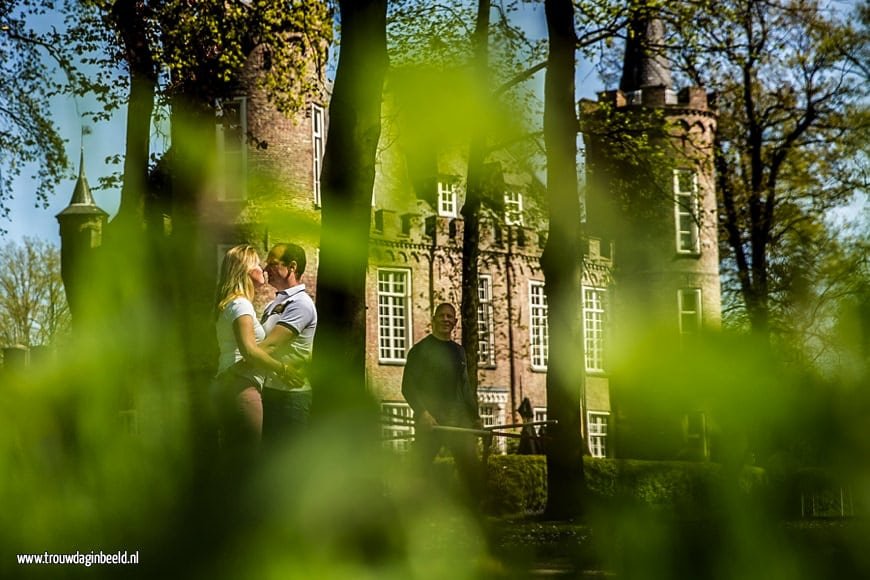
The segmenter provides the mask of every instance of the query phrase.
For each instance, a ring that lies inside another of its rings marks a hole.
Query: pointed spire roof
[[[649,87],[663,86],[669,90],[672,84],[670,64],[664,52],[664,25],[659,16],[646,7],[636,7],[630,22],[624,60],[623,72],[619,88],[626,93]]]
[[[69,205],[55,217],[59,217],[74,214],[104,215],[108,216],[107,212],[98,207],[95,203],[84,172],[84,152],[82,148],[80,156],[80,166],[79,175]]]

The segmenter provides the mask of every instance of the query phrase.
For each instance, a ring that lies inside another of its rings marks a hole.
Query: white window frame
[[[697,334],[701,330],[702,324],[702,292],[700,288],[680,288],[677,294],[679,331],[681,335]],[[695,308],[688,308],[686,298],[690,295],[694,295]],[[692,325],[687,323],[694,319]]]
[[[504,194],[504,221],[507,226],[524,226],[523,207],[523,196],[521,192],[515,191],[506,191]]]
[[[547,407],[533,407],[533,422],[540,423],[547,421]],[[545,425],[541,424],[535,426],[536,433],[540,435],[547,430],[544,429]]]
[[[583,330],[585,366],[587,372],[604,372],[605,314],[606,302],[606,290],[598,287],[583,286]]]
[[[414,412],[407,403],[399,402],[381,401],[381,413],[383,420],[381,428],[382,439],[384,447],[402,453],[407,452],[411,447],[415,430],[413,422]],[[393,418],[398,419],[394,422],[389,421]]]
[[[483,427],[486,428],[504,424],[505,420],[504,414],[502,406],[497,403],[492,402],[482,403],[479,403],[479,413]],[[506,453],[506,438],[502,437],[495,437],[494,440],[495,449],[500,453]]]
[[[501,409],[498,403],[478,403],[480,418],[484,428],[489,427],[493,427],[502,423]]]
[[[496,366],[494,331],[492,280],[492,276],[487,274],[479,274],[478,295],[478,362],[483,367],[492,368]]]
[[[326,131],[325,128],[325,114],[324,109],[320,104],[311,103],[312,152],[313,192],[314,205],[319,208],[321,204],[321,178],[322,164],[325,148]]]
[[[404,363],[411,343],[411,271],[407,269],[379,268],[376,274],[377,278],[378,320],[378,358],[380,363]],[[395,290],[396,286],[400,286],[400,290]]]
[[[610,413],[594,411],[587,412],[588,440],[589,449],[592,456],[602,458],[607,457],[607,438]]]
[[[529,320],[531,369],[537,371],[546,371],[548,360],[548,326],[547,315],[548,309],[543,282],[529,280]]]
[[[699,226],[700,204],[698,188],[698,176],[696,171],[687,169],[675,169],[673,175],[673,181],[675,221],[675,238],[677,254],[698,254],[700,250],[700,230]],[[691,186],[689,190],[683,190],[680,176],[691,175]]]
[[[217,200],[222,201],[242,201],[247,199],[248,152],[247,141],[247,99],[243,96],[217,101],[216,108],[215,120],[218,167]],[[234,147],[228,147],[229,141],[227,132],[225,115],[229,104],[238,105],[239,117],[239,144],[233,143]],[[238,183],[233,182],[231,187],[228,180],[229,168],[237,164],[240,168],[240,178]],[[231,162],[227,162],[231,156],[238,157]],[[229,195],[230,191],[237,192],[237,195]]]
[[[458,214],[458,184],[453,180],[439,180],[438,185],[437,212],[439,216],[455,218]]]

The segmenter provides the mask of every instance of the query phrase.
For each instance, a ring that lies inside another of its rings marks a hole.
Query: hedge
[[[733,499],[729,492],[735,491],[740,498],[758,497],[765,487],[766,481],[764,470],[747,466],[743,468],[736,487],[728,484],[721,465],[714,463],[609,459],[586,457],[584,462],[586,479],[591,501],[601,504],[618,503],[625,505],[640,505],[674,512],[681,515],[699,515],[726,508]],[[487,468],[488,490],[487,512],[496,515],[539,513],[546,506],[546,461],[544,456],[522,455],[491,456]]]
[[[486,509],[488,513],[499,515],[533,513],[542,511],[546,504],[547,495],[546,486],[546,457],[541,455],[491,455],[487,467],[487,492]]]

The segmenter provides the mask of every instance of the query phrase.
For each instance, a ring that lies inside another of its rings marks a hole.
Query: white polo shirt
[[[275,357],[292,366],[307,365],[311,359],[317,323],[317,314],[315,304],[305,290],[304,284],[300,284],[277,293],[275,298],[265,309],[262,319],[263,327],[267,335],[278,325],[284,326],[297,334],[294,340],[275,351]],[[265,387],[286,391],[295,390],[311,390],[311,385],[307,376],[303,387],[296,389],[291,389],[287,384],[275,377],[270,376],[267,380]]]

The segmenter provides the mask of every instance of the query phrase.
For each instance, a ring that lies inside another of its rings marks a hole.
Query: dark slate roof
[[[84,159],[82,150],[80,160],[80,169],[78,178],[69,205],[55,217],[58,217],[75,214],[96,215],[109,215],[105,211],[98,207],[95,203],[84,173]]]

